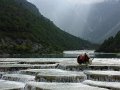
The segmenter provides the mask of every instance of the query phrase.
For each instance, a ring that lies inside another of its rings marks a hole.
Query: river
[[[120,54],[118,53],[102,53],[94,52],[94,50],[73,50],[69,51],[63,51],[63,53],[59,54],[42,54],[44,55],[35,54],[31,55],[27,54],[21,55],[16,55],[10,57],[17,58],[76,58],[78,55],[86,53],[92,58],[120,58]]]

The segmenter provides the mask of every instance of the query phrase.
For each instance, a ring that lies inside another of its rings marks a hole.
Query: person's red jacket
[[[85,54],[84,57],[84,61],[89,61],[90,58]]]
[[[81,61],[83,62],[85,60],[85,56],[81,55],[80,58]]]

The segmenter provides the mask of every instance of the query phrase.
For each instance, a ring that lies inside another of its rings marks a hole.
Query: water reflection
[[[29,54],[26,54],[22,55],[12,55],[9,57],[16,58],[64,58],[63,54],[42,54],[44,55],[36,54],[31,54],[33,55]]]
[[[96,53],[95,56],[95,58],[120,58],[120,55],[119,55],[116,53],[117,54],[113,53]]]
[[[31,54],[33,55],[29,54],[19,55],[13,55],[9,57],[16,58],[77,58],[78,55],[86,53],[92,58],[120,58],[120,54],[118,53],[102,53],[94,52],[94,50],[77,50],[73,51],[65,51],[61,54],[42,54],[44,55],[36,54]]]
[[[120,54],[118,53],[100,53],[96,52],[93,50],[78,50],[76,51],[64,51],[63,53],[63,57],[76,57],[81,54],[87,53],[89,57],[94,58],[120,58]]]

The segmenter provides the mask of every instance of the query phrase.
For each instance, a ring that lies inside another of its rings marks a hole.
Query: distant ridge
[[[120,53],[120,30],[116,35],[115,37],[111,37],[104,41],[104,43],[95,51],[100,52],[114,53]]]

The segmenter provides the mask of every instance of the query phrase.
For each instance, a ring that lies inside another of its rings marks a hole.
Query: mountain
[[[89,37],[89,39],[88,40],[99,43],[99,42],[103,42],[104,40],[105,39],[111,36],[113,36],[117,34],[117,33],[120,29],[119,30],[120,26],[120,9],[119,11],[120,5],[120,1],[118,0],[105,0],[105,2],[96,4],[92,6],[89,16],[87,20],[86,27],[85,25],[84,31],[84,35],[82,36],[87,36],[86,39]]]
[[[86,40],[90,40],[92,42],[97,43],[101,43],[107,38],[111,36],[112,36],[116,35],[119,30],[120,26],[120,9],[119,11],[120,5],[120,0],[100,0],[103,1],[103,2],[91,4],[83,4],[77,3],[74,5],[73,3],[72,5],[68,3],[66,6],[67,7],[63,6],[62,10],[56,7],[55,9],[59,11],[55,11],[60,15],[58,15],[55,13],[51,11],[47,11],[50,12],[52,12],[51,16],[48,15],[50,14],[46,15],[50,17],[49,18],[55,22],[55,24],[67,32],[78,37],[84,38]],[[52,18],[53,15],[57,17]],[[45,1],[52,2],[48,0],[47,0]],[[51,10],[53,9],[49,9],[47,10]],[[45,6],[43,9],[43,11],[45,7],[46,8]],[[40,3],[43,4],[43,2]],[[59,16],[59,19],[57,18]]]
[[[114,53],[119,53],[120,51],[120,30],[116,35],[115,37],[111,37],[104,41],[104,43],[100,46],[98,50],[95,51],[100,52]]]
[[[56,53],[64,51],[62,50],[84,49],[88,49],[94,47],[92,46],[94,45],[89,42],[81,39],[72,35],[68,34],[68,33],[61,30],[61,29],[54,25],[54,23],[39,13],[38,9],[34,5],[30,3],[25,0],[0,0],[0,54],[26,54],[27,53],[31,54],[35,53],[39,54],[48,53]]]

